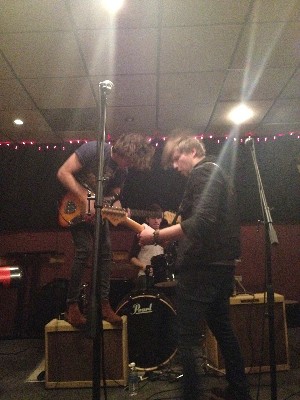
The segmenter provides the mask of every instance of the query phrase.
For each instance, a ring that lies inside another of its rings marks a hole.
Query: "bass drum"
[[[177,350],[176,317],[176,312],[170,302],[165,295],[154,291],[135,291],[124,298],[117,308],[116,313],[121,316],[126,314],[128,323],[128,342],[129,362],[135,362],[138,370],[154,370],[163,365],[173,358]]]

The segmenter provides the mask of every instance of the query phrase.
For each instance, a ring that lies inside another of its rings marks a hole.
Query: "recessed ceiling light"
[[[237,125],[241,124],[247,121],[253,117],[254,113],[254,111],[249,107],[243,103],[242,103],[232,109],[228,115],[228,119],[232,122]]]
[[[24,122],[20,119],[16,119],[13,121],[15,125],[23,125]]]
[[[133,122],[134,121],[134,117],[128,117],[124,119],[126,120],[124,121],[129,122]]]
[[[124,0],[102,0],[102,2],[105,8],[111,13],[115,13],[123,6]]]

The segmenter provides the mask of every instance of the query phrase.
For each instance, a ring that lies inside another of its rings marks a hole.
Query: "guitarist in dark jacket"
[[[203,400],[207,398],[201,368],[204,355],[202,346],[206,323],[215,336],[220,347],[225,362],[226,376],[229,386],[224,390],[217,388],[211,390],[215,399],[238,400],[250,400],[249,385],[245,376],[244,363],[237,339],[232,328],[229,312],[230,296],[232,292],[236,259],[240,258],[240,238],[234,190],[230,179],[214,159],[206,156],[204,145],[193,135],[189,135],[185,132],[181,132],[169,138],[163,152],[163,164],[172,166],[188,178],[180,209],[181,222],[168,228],[154,230],[148,226],[140,233],[140,245],[153,244],[162,244],[169,240],[179,240],[176,265],[179,272],[177,290],[177,311],[179,330],[179,347],[183,368],[183,400]]]
[[[74,208],[79,208],[80,216],[69,223],[75,249],[74,259],[71,274],[67,298],[66,320],[76,328],[86,324],[86,318],[82,313],[79,307],[80,292],[83,275],[88,260],[92,253],[94,227],[92,221],[96,210],[88,199],[89,192],[95,192],[98,161],[97,156],[97,142],[93,141],[84,144],[75,151],[58,170],[57,178],[77,202]],[[103,191],[104,199],[108,197],[111,205],[120,207],[119,197],[127,175],[127,168],[131,167],[141,170],[150,168],[152,157],[154,153],[154,149],[142,135],[133,133],[121,136],[114,145],[104,144],[104,178]],[[104,221],[102,240],[102,251],[100,263],[101,289],[100,287],[102,314],[103,319],[111,323],[120,323],[121,319],[111,308],[109,303],[110,277],[111,250],[108,226],[108,221]],[[91,214],[86,218],[88,210]]]

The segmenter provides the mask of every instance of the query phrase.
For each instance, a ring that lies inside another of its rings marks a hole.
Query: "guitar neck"
[[[122,224],[125,225],[134,231],[134,232],[139,233],[143,231],[144,230],[144,226],[138,223],[130,218],[126,217],[123,221],[122,219]]]
[[[109,220],[112,225],[117,226],[120,224],[128,227],[137,233],[139,233],[143,231],[144,230],[144,226],[135,221],[128,217],[127,218],[126,212],[124,209],[111,207],[106,207],[102,208],[101,213],[103,218]]]

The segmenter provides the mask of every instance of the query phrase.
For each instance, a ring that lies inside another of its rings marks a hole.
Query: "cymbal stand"
[[[219,369],[215,366],[211,364],[211,361],[208,357],[207,344],[205,340],[206,335],[204,334],[203,333],[202,344],[203,361],[201,365],[201,366],[204,372],[204,373],[208,374],[209,372],[210,371],[217,374],[219,376],[224,376],[225,374],[225,372]]]

